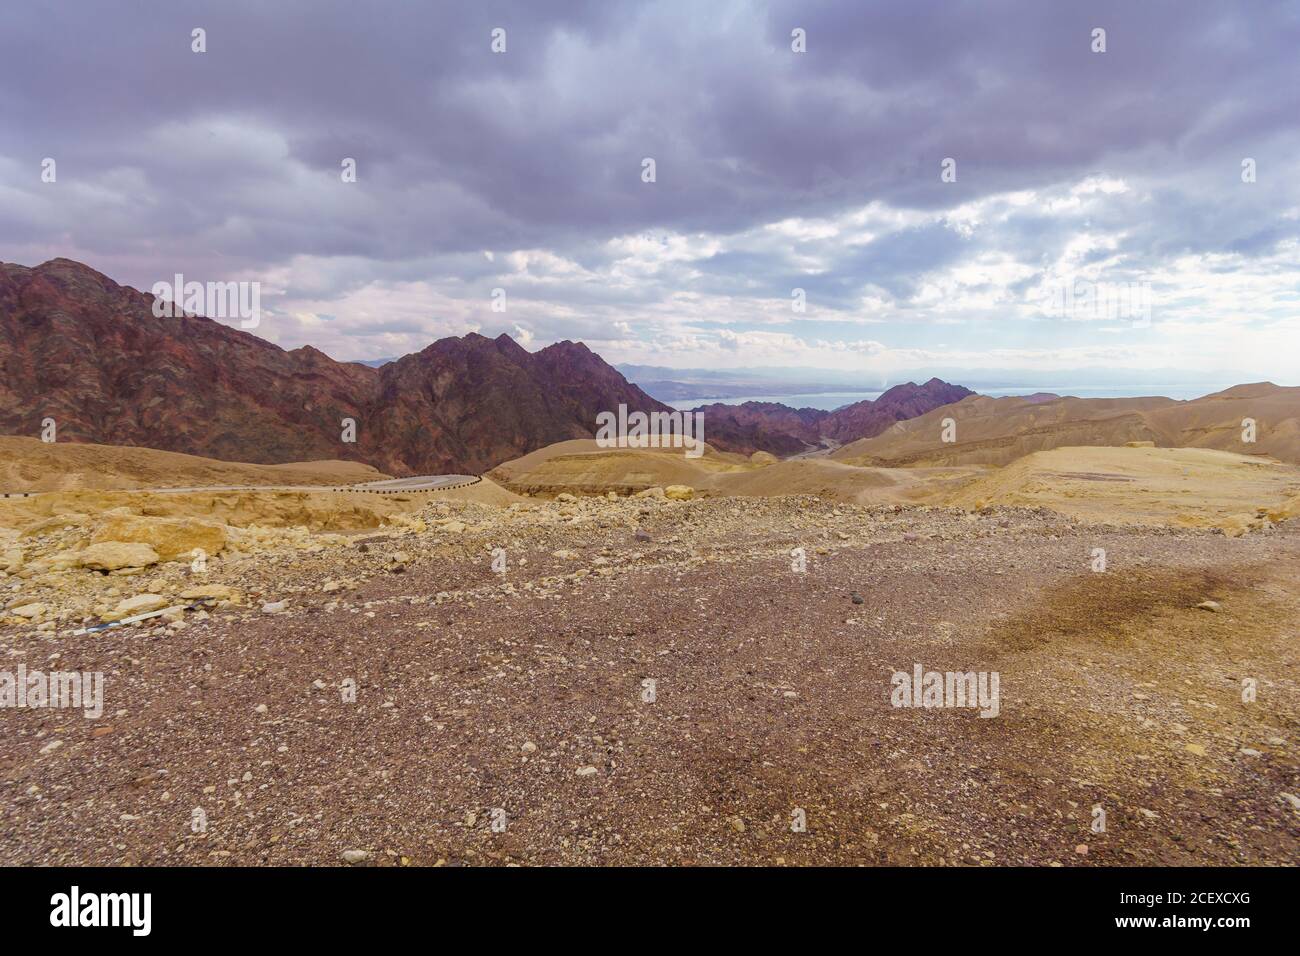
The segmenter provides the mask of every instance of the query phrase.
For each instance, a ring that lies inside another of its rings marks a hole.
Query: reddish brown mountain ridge
[[[933,378],[924,384],[904,383],[890,388],[874,400],[865,400],[830,411],[807,408],[795,409],[778,403],[748,402],[738,405],[713,404],[699,407],[705,412],[706,440],[724,450],[742,451],[765,450],[780,456],[801,452],[827,438],[843,443],[879,435],[897,421],[916,417],[944,405],[956,402],[974,393],[968,389]]]
[[[333,458],[362,461],[395,475],[486,471],[497,464],[557,441],[593,437],[597,413],[626,404],[630,410],[669,411],[580,343],[562,341],[530,354],[507,335],[450,337],[378,368],[335,360],[309,346],[287,351],[254,335],[200,316],[155,317],[152,295],[119,284],[83,264],[60,257],[33,268],[0,263],[0,433],[38,436],[43,418],[54,418],[59,440],[142,446],[227,460],[267,464]],[[931,382],[896,403],[866,402],[830,413],[772,407],[762,413],[708,410],[705,439],[719,448],[747,453],[760,449],[783,455],[802,450],[824,434],[846,440],[877,434],[899,417],[911,417],[968,394],[966,389]],[[356,442],[343,442],[343,419],[356,421]]]

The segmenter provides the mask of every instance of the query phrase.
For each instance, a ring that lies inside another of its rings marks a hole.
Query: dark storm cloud
[[[1280,2],[953,2],[588,3],[120,2],[10,4],[0,40],[0,253],[29,260],[36,250],[72,249],[138,283],[185,263],[257,270],[305,255],[341,258],[336,275],[315,279],[323,293],[379,279],[489,284],[495,267],[480,251],[544,247],[593,268],[609,261],[602,240],[652,230],[725,236],[786,218],[832,216],[876,200],[896,209],[945,210],[1003,191],[1052,187],[1094,173],[1166,185],[1140,217],[1087,225],[1122,229],[1124,248],[1143,256],[1215,249],[1262,255],[1296,232],[1296,223],[1267,224],[1268,212],[1294,201],[1295,185],[1278,182],[1296,168],[1300,5]],[[802,276],[786,241],[665,268],[653,281],[725,295],[727,287],[787,297],[794,284],[815,290],[829,306],[848,307],[866,286],[910,296],[922,274],[983,250],[1016,247],[1019,258],[1048,257],[1067,240],[1062,223],[1045,214],[1010,221],[971,240],[932,223],[831,254],[832,271]],[[1253,196],[1241,195],[1238,163],[1256,155],[1263,174]],[[46,155],[59,161],[58,189],[39,183],[39,162]],[[345,155],[358,161],[360,183],[341,184],[338,165]],[[506,28],[508,53],[491,54],[489,31]],[[1105,55],[1088,49],[1094,26],[1108,30]],[[956,158],[958,182],[940,183],[939,163]],[[791,53],[790,30],[806,29],[808,53]],[[207,54],[189,50],[193,27],[207,30]],[[657,160],[658,182],[641,183],[641,159]],[[579,286],[568,297],[577,306],[599,294]],[[623,293],[631,301],[659,294],[650,285]],[[563,299],[550,286],[538,298]]]

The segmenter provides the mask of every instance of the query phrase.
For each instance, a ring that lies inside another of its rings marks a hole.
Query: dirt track
[[[368,851],[367,864],[589,863],[1146,864],[1293,864],[1300,855],[1297,758],[1300,531],[1295,522],[1232,540],[1211,532],[1084,528],[1042,513],[997,510],[986,515],[861,509],[798,499],[631,501],[542,505],[523,519],[466,507],[464,535],[384,537],[292,562],[250,559],[214,573],[262,600],[288,599],[287,614],[221,612],[184,630],[130,628],[97,637],[0,630],[6,667],[27,666],[106,672],[107,706],[98,722],[65,711],[0,709],[0,863],[338,864],[344,850]],[[890,707],[890,674],[924,669],[999,672],[1000,715]],[[488,567],[493,546],[507,548],[506,583]],[[323,580],[351,573],[356,588],[321,594]],[[807,548],[808,572],[793,573],[789,549]],[[356,704],[342,703],[339,684],[349,677],[358,685]],[[1258,680],[1258,700],[1242,703],[1241,678]],[[1107,572],[1090,571],[1094,547],[1107,549]],[[1106,810],[1106,833],[1091,832],[1094,806]],[[790,831],[794,808],[805,811],[808,832]],[[206,833],[191,832],[194,807],[207,814]],[[505,832],[493,832],[494,807],[504,810]],[[655,701],[642,700],[644,679],[655,680]],[[1205,598],[1221,602],[1217,614],[1194,607]],[[399,549],[401,574],[385,571]]]

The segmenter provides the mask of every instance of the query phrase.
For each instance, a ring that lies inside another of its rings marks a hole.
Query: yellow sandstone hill
[[[1290,463],[1300,463],[1300,387],[1281,387],[1268,383],[1239,386],[1187,402],[1162,398],[1086,399],[1067,397],[970,397],[909,420],[899,422],[880,435],[848,444],[833,453],[835,459],[849,464],[892,466],[939,465],[1005,465],[1031,453],[1066,446],[1118,446],[1147,440],[1162,448],[1193,447],[1269,456]],[[955,442],[943,442],[945,418],[955,422]],[[1255,442],[1244,441],[1243,420],[1254,420]]]

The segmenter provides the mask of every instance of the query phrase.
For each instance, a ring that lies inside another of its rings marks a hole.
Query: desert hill
[[[932,465],[1004,465],[1033,452],[1074,445],[1118,446],[1131,442],[1149,441],[1160,447],[1194,447],[1270,456],[1283,461],[1300,462],[1300,389],[1263,383],[1238,387],[1186,402],[1159,397],[1104,399],[1044,396],[993,398],[976,395],[909,420],[899,422],[877,436],[846,444],[831,456],[846,463],[895,466]],[[1256,424],[1256,442],[1242,442],[1242,421],[1252,417]],[[943,443],[943,420],[954,419],[956,442]]]
[[[577,495],[632,494],[675,485],[688,486],[697,496],[772,497],[810,494],[829,500],[866,504],[901,503],[921,500],[973,477],[976,469],[916,469],[859,467],[821,457],[778,461],[760,451],[749,458],[708,448],[702,457],[691,460],[675,449],[601,449],[593,440],[558,443],[497,467],[487,476],[516,493],[548,496],[566,492]]]
[[[46,443],[34,438],[0,436],[0,492],[35,492],[213,486],[344,485],[381,480],[390,476],[359,462],[333,460],[265,465],[231,462],[147,448],[67,442]]]

